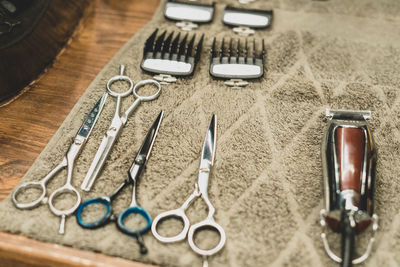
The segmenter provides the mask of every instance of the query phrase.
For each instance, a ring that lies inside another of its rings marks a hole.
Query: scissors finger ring
[[[120,69],[120,74],[115,76],[114,76],[108,80],[106,87],[109,94],[115,97],[125,97],[129,95],[132,92],[133,88],[133,82],[128,76],[124,75],[125,70],[125,66],[121,64]],[[116,92],[111,89],[111,85],[117,81],[125,81],[129,83],[129,88],[127,91],[120,93]]]
[[[134,88],[133,89],[133,94],[136,98],[141,100],[142,101],[150,101],[155,99],[160,95],[161,91],[161,84],[155,80],[149,79],[145,80],[142,80],[135,84]],[[147,84],[153,84],[157,86],[157,91],[155,94],[148,96],[143,96],[138,94],[137,91],[138,89]]]
[[[188,242],[193,251],[203,256],[210,256],[216,253],[222,249],[226,241],[226,237],[224,229],[211,218],[207,218],[207,219],[191,226],[188,233]],[[219,234],[220,238],[219,243],[213,248],[206,250],[200,248],[195,244],[194,239],[194,235],[199,231],[203,230],[205,229],[209,229],[214,230]]]

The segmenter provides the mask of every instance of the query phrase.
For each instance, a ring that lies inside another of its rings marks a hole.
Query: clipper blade
[[[343,119],[350,120],[370,120],[371,118],[371,111],[369,110],[344,110],[336,109],[338,110],[332,109],[326,109],[326,117],[329,119],[340,119],[345,120]]]

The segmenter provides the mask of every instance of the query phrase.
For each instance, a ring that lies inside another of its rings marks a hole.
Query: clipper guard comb
[[[214,15],[215,5],[214,1],[211,5],[189,2],[185,2],[170,0],[168,0],[165,7],[164,15],[168,20],[177,21],[176,25],[180,28],[185,31],[190,31],[198,27],[198,24],[202,24],[209,23],[212,21]]]
[[[229,40],[227,46],[223,38],[218,49],[216,38],[214,38],[210,53],[210,74],[213,78],[230,80],[224,83],[230,87],[230,83],[240,87],[245,86],[248,84],[245,80],[262,78],[264,71],[265,48],[264,41],[258,42],[258,47],[257,47],[255,38],[250,44],[247,39],[243,42],[238,38],[234,45],[233,39]]]
[[[222,22],[226,25],[232,27],[234,32],[242,36],[248,36],[254,34],[255,30],[268,28],[271,25],[273,17],[273,10],[246,9],[242,8],[237,8],[229,5],[225,7],[222,19]]]

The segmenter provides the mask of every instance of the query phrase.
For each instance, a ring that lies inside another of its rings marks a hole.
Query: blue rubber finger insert
[[[109,220],[111,216],[111,204],[108,200],[101,198],[94,198],[82,203],[79,207],[76,213],[76,216],[78,223],[81,227],[93,229],[101,226],[107,223]],[[96,221],[92,222],[84,222],[81,215],[83,211],[86,207],[90,205],[94,205],[95,204],[100,204],[106,206],[107,209],[105,215],[100,219]]]
[[[147,211],[142,208],[138,206],[134,206],[136,207],[131,207],[122,212],[118,219],[117,223],[120,230],[127,234],[131,235],[135,235],[144,233],[150,229],[152,220],[150,215]],[[146,220],[147,224],[146,226],[140,229],[131,229],[126,226],[125,227],[124,220],[131,214],[138,214],[142,216]]]

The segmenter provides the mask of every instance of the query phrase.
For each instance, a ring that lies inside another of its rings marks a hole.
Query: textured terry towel
[[[206,34],[205,46],[194,77],[163,87],[163,92],[157,101],[142,103],[129,120],[91,192],[81,194],[84,200],[110,192],[121,183],[149,127],[162,108],[166,113],[151,156],[137,188],[138,202],[154,216],[163,211],[178,207],[193,190],[204,135],[212,113],[218,114],[218,132],[216,161],[210,178],[209,196],[216,209],[216,219],[227,232],[227,244],[221,252],[210,259],[210,267],[229,266],[337,266],[325,255],[320,236],[319,211],[322,207],[322,187],[320,145],[326,124],[324,117],[324,108],[370,109],[374,112],[370,123],[378,149],[378,158],[376,189],[376,212],[380,217],[380,227],[371,256],[365,266],[394,266],[400,263],[400,193],[400,166],[398,162],[400,143],[400,98],[398,92],[400,81],[400,2],[396,0],[332,0],[328,1],[292,0],[257,1],[247,6],[253,8],[274,8],[275,15],[272,29],[257,31],[256,38],[265,38],[267,50],[267,70],[263,78],[240,90],[233,90],[210,78],[208,73],[209,63],[208,53],[212,38],[233,37],[232,31],[221,23],[223,6],[236,1],[218,1],[216,15],[212,24],[200,26],[195,32]],[[29,211],[17,210],[8,197],[0,204],[0,230],[26,235],[36,239],[164,266],[201,266],[201,258],[192,252],[186,242],[165,245],[160,243],[149,233],[143,237],[150,252],[144,256],[139,254],[137,241],[118,232],[114,224],[92,231],[81,229],[73,216],[67,219],[65,235],[58,235],[59,217],[53,216],[46,204]],[[44,176],[62,157],[86,114],[105,90],[106,81],[118,72],[119,63],[127,65],[127,74],[135,81],[150,77],[139,69],[144,41],[155,28],[175,30],[174,23],[165,21],[162,12],[166,1],[162,1],[154,19],[132,38],[99,74],[76,105],[55,135],[24,177],[22,183]],[[79,188],[111,119],[114,109],[115,99],[109,97],[103,112],[74,169],[73,185]],[[197,222],[207,214],[203,201],[198,201],[187,211],[191,222]],[[126,189],[112,206],[117,214],[129,205],[132,190]],[[65,182],[65,170],[49,183],[50,192]],[[368,233],[357,240],[359,254],[366,248]],[[333,249],[339,250],[339,237],[331,235]],[[123,102],[125,106],[133,101],[131,97]]]

